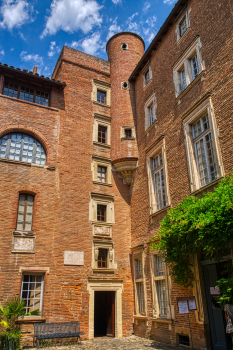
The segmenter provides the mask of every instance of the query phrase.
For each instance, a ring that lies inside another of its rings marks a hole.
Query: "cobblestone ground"
[[[138,337],[133,335],[133,336],[118,339],[116,338],[97,338],[93,340],[84,340],[81,345],[79,344],[52,346],[47,347],[45,346],[39,348],[42,350],[116,350],[114,349],[121,350],[151,350],[149,349],[164,350],[179,349],[179,347],[166,345],[166,344],[143,338]],[[31,350],[37,350],[36,349]]]

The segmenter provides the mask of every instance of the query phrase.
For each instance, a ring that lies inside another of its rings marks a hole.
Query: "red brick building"
[[[149,251],[148,244],[153,235],[158,231],[160,222],[170,207],[174,207],[190,194],[197,195],[214,187],[221,178],[232,173],[232,61],[232,34],[233,20],[231,4],[227,1],[179,0],[145,53],[143,40],[135,33],[118,33],[107,42],[108,62],[64,46],[51,79],[6,65],[0,65],[0,119],[1,214],[0,299],[2,303],[17,295],[26,301],[28,310],[40,308],[41,317],[21,319],[25,339],[32,339],[33,323],[79,320],[86,339],[106,335],[120,337],[135,334],[176,345],[191,345],[191,338],[195,349],[228,349],[229,345],[224,329],[222,310],[211,307],[211,296],[221,265],[204,259],[201,255],[191,257],[196,279],[192,289],[182,289],[174,284],[158,253]],[[197,310],[189,312],[191,327],[190,332],[187,314],[178,314],[177,296],[189,299],[195,295]]]

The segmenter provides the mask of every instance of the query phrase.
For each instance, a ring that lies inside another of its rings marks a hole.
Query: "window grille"
[[[98,90],[97,91],[97,102],[104,104],[106,104],[106,92]]]
[[[102,143],[106,143],[107,139],[107,127],[106,127],[99,125],[98,126],[98,142]]]
[[[24,194],[20,194],[19,197],[18,213],[17,222],[17,230],[22,231],[30,231],[32,230],[32,226],[33,210],[34,198],[32,195]]]
[[[181,72],[180,70],[180,74],[181,88],[181,92],[185,90],[187,86],[186,79],[185,69],[184,68]]]
[[[98,181],[103,182],[105,183],[106,181],[106,175],[107,169],[106,167],[98,166],[98,171],[97,175],[98,177]]]
[[[214,157],[213,147],[210,129],[209,123],[208,114],[207,114],[201,118],[192,126],[194,146],[196,163],[197,164],[200,186],[203,186],[215,180],[217,177],[216,167]]]
[[[166,192],[165,187],[164,170],[163,166],[162,153],[161,153],[154,158],[153,157],[152,163],[154,187],[155,198],[156,204],[156,209],[157,211],[165,207],[166,205]]]
[[[143,275],[142,260],[143,259],[135,259],[135,265],[136,279],[140,279],[144,276]]]
[[[99,205],[98,203],[97,208],[97,221],[101,221],[106,222],[106,205]]]
[[[139,314],[145,314],[145,304],[144,293],[143,282],[136,282],[137,293],[138,301]]]
[[[98,268],[107,268],[107,255],[108,251],[107,249],[99,248],[98,257]]]
[[[165,277],[165,268],[164,261],[162,257],[158,255],[154,255],[154,280],[157,297],[159,308],[159,316],[162,317],[166,317],[167,315],[167,293]]]
[[[180,35],[180,37],[182,37],[184,33],[185,33],[187,29],[187,26],[186,15],[181,21],[179,25]]]
[[[34,310],[39,309],[40,313],[42,312],[42,302],[43,294],[44,276],[42,275],[25,275],[27,274],[23,275],[21,290],[21,300],[24,300],[26,305],[26,313],[27,313]]]
[[[5,80],[3,91],[3,95],[4,95],[20,99],[26,101],[33,102],[40,105],[49,106],[49,92],[42,91],[36,90],[31,87],[24,86],[19,83],[20,84],[15,84],[14,82],[6,81]]]
[[[191,60],[191,64],[192,76],[192,80],[194,80],[199,74],[199,66],[197,56],[196,54]]]
[[[42,145],[33,137],[29,135],[21,133],[9,133],[0,138],[0,157],[8,159],[44,165],[46,164],[46,154],[44,149]]]

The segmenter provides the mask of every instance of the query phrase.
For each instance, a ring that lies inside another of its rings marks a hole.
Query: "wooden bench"
[[[44,339],[66,338],[77,337],[77,341],[79,340],[81,345],[81,335],[85,334],[84,332],[80,332],[80,326],[78,320],[73,322],[51,323],[35,323],[34,326],[34,336],[36,340],[36,345],[38,348],[38,341]]]

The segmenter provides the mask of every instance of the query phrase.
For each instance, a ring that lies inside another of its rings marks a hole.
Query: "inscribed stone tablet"
[[[34,251],[34,238],[30,238],[14,237],[13,248],[14,251],[23,251],[27,252]]]
[[[64,265],[73,265],[75,266],[80,265],[84,265],[84,252],[82,251],[65,251],[64,254]]]

